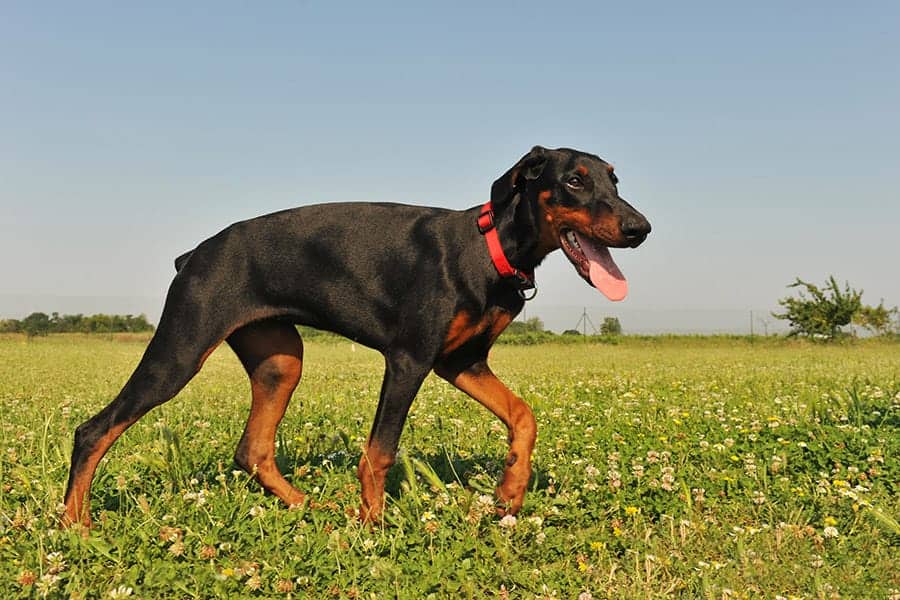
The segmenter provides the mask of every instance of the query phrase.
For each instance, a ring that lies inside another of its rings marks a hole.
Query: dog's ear
[[[548,159],[547,149],[540,146],[534,146],[531,151],[524,156],[509,170],[494,182],[491,189],[491,200],[494,208],[500,208],[511,200],[515,194],[523,190],[526,181],[538,178],[545,168]]]

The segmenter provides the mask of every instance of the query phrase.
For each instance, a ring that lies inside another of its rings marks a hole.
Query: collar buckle
[[[523,300],[532,300],[537,294],[537,288],[534,279],[533,273],[530,275],[516,269],[513,275],[514,279],[513,283],[516,288],[519,295]],[[526,293],[530,290],[530,294]]]
[[[477,223],[479,232],[483,235],[495,227],[494,218],[494,213],[492,208],[484,207],[483,211],[479,216]]]

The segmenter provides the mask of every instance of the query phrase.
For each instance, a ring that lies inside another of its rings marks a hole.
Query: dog
[[[492,184],[489,202],[464,211],[383,203],[335,203],[289,209],[233,224],[175,260],[176,270],[158,327],[136,369],[114,400],[75,431],[63,522],[90,527],[90,490],[96,467],[115,440],[144,414],[175,396],[201,368],[205,360],[223,340],[231,346],[250,378],[252,397],[250,414],[235,454],[235,463],[254,475],[263,488],[290,505],[303,504],[306,496],[283,477],[275,464],[274,436],[302,372],[303,346],[295,324],[329,330],[383,353],[386,367],[374,422],[358,467],[361,495],[360,519],[371,523],[383,515],[385,476],[395,460],[399,439],[411,404],[428,372],[433,371],[493,412],[508,428],[509,450],[502,479],[496,490],[500,514],[516,514],[523,505],[537,430],[532,410],[493,374],[487,363],[489,349],[535,291],[533,271],[551,251],[561,248],[581,277],[613,301],[623,299],[628,286],[607,248],[636,248],[652,230],[646,218],[619,196],[614,168],[597,156],[570,149],[535,147]]]

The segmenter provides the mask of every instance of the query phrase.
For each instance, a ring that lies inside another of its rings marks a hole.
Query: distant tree
[[[51,326],[50,318],[47,314],[40,312],[36,312],[29,315],[21,321],[21,330],[25,332],[29,338],[36,336],[42,336],[46,335],[50,332]]]
[[[96,314],[90,316],[85,319],[85,328],[87,333],[112,333],[113,318],[109,315],[103,314]]]
[[[6,320],[0,320],[0,333],[17,333],[22,331],[21,326],[21,321],[14,319],[10,319]]]
[[[544,325],[542,320],[537,317],[533,317],[524,321],[514,321],[506,328],[505,332],[511,334],[539,333],[544,331]]]
[[[900,323],[897,322],[900,317],[900,312],[896,306],[890,309],[884,308],[884,301],[882,300],[877,307],[862,305],[853,317],[852,322],[857,325],[869,330],[872,334],[880,336],[886,336],[900,331]]]
[[[779,304],[785,308],[783,313],[772,313],[775,318],[789,320],[791,328],[789,336],[802,335],[827,339],[834,339],[843,333],[841,328],[849,324],[862,306],[861,299],[862,291],[853,290],[846,282],[843,291],[838,285],[834,277],[830,276],[826,286],[822,289],[811,283],[803,281],[798,277],[795,282],[787,287],[800,288],[798,297],[788,297],[778,300]]]
[[[576,329],[567,329],[561,334],[564,335],[582,335],[582,332]]]
[[[80,314],[68,315],[62,315],[60,318],[58,327],[60,332],[83,332],[85,318],[84,315],[79,313]]]
[[[622,335],[622,328],[619,319],[615,317],[606,317],[601,324],[600,329],[601,335],[612,336]]]
[[[540,332],[544,331],[544,324],[542,320],[537,317],[533,317],[526,320],[525,323],[529,331]]]
[[[129,331],[136,332],[153,331],[155,328],[147,319],[146,315],[142,314],[135,316],[128,316],[130,317],[127,323],[128,329]]]

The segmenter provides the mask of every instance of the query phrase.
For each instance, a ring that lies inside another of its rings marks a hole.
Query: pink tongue
[[[589,262],[589,276],[592,284],[611,301],[620,301],[626,297],[628,290],[627,281],[613,260],[607,247],[595,246],[591,240],[587,239],[575,232],[575,236],[581,248]]]

